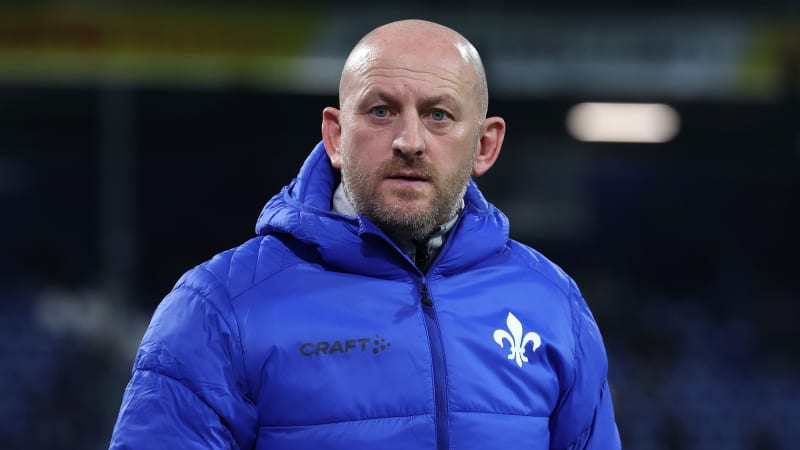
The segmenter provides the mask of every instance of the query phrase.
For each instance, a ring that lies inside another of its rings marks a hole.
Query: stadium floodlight
[[[676,110],[669,105],[658,103],[601,103],[587,102],[575,105],[569,110],[566,120],[567,129],[573,137],[581,141],[594,142],[664,143],[674,138],[680,129],[680,118]]]

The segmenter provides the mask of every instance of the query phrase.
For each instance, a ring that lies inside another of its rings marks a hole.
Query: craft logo
[[[360,338],[325,341],[303,343],[299,349],[301,354],[305,356],[326,355],[333,355],[339,353],[358,353],[369,352],[377,354],[388,349],[392,344],[376,333],[374,338]]]

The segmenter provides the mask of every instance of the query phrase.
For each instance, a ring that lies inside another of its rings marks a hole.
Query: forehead
[[[466,50],[457,45],[437,43],[414,47],[405,43],[397,43],[393,45],[363,45],[352,53],[345,70],[342,88],[346,97],[353,95],[360,96],[377,89],[424,90],[432,90],[429,95],[443,95],[450,94],[459,97],[468,97],[473,90],[476,82],[475,70]]]

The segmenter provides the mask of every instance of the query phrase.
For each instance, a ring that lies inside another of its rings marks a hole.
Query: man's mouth
[[[427,176],[420,173],[408,171],[399,171],[390,174],[387,178],[390,179],[400,180],[407,181],[426,182],[430,181],[430,177]]]

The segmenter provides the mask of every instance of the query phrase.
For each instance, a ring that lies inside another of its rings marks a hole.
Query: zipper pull
[[[432,300],[429,296],[427,285],[423,283],[421,287],[421,291],[422,297],[421,301],[424,305],[428,306],[432,306],[433,305]]]

